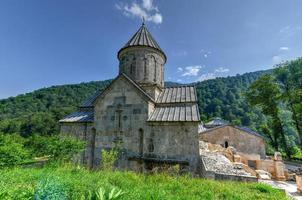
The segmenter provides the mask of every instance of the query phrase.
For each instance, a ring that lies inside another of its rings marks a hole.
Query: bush
[[[101,161],[102,165],[102,169],[105,170],[109,170],[109,171],[113,169],[115,161],[117,160],[118,156],[118,150],[114,148],[110,150],[104,150],[104,149],[102,150],[101,155],[102,160]]]
[[[40,157],[43,156],[51,156],[51,160],[56,161],[69,161],[72,157],[80,152],[84,149],[85,143],[73,137],[61,136],[56,135],[54,136],[45,136],[35,135],[33,136],[32,136],[27,140],[26,145],[32,152],[32,156]]]
[[[9,135],[1,133],[0,134],[0,168],[6,167],[10,167],[18,165],[22,163],[26,160],[30,158],[30,152],[24,147],[24,143],[25,141],[21,136],[13,134],[14,135]]]

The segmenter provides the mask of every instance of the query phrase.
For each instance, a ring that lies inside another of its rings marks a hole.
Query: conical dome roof
[[[166,57],[165,53],[162,50],[158,44],[152,36],[146,27],[144,23],[142,23],[142,25],[139,29],[127,43],[119,50],[118,55],[119,57],[120,52],[125,49],[129,47],[138,46],[150,47],[158,50]]]

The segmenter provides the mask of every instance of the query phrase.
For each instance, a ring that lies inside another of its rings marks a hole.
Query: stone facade
[[[230,125],[226,125],[211,129],[200,133],[200,138],[198,139],[215,144],[219,144],[224,147],[233,146],[237,151],[241,153],[246,154],[246,156],[253,158],[257,158],[255,160],[266,157],[265,156],[265,144],[264,139],[260,136],[251,134]]]
[[[145,163],[155,163],[176,164],[180,163],[187,166],[187,170],[196,172],[199,160],[198,141],[198,122],[167,122],[163,123],[153,122],[146,122],[154,109],[154,103],[144,97],[142,93],[138,90],[121,75],[95,102],[94,109],[94,123],[62,123],[61,128],[61,134],[72,135],[87,141],[87,146],[80,161],[90,167],[98,167],[101,163],[101,149],[111,149],[117,140],[121,145],[122,155],[118,162],[117,167],[123,169],[142,170]],[[145,160],[143,165],[141,160]]]

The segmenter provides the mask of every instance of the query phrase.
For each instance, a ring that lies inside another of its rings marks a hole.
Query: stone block
[[[234,155],[234,162],[241,163],[241,156],[239,155]]]
[[[296,175],[296,178],[297,190],[301,195],[302,193],[302,175]]]

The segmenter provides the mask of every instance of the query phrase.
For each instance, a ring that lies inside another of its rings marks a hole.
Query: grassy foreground
[[[0,170],[0,199],[56,199],[60,200],[69,199],[103,199],[97,194],[101,187],[103,192],[107,198],[112,189],[116,188],[115,192],[121,190],[125,193],[115,199],[125,199],[134,200],[138,199],[149,200],[180,199],[184,200],[205,199],[248,199],[246,200],[271,199],[278,200],[287,199],[284,193],[263,184],[253,183],[224,182],[185,177],[174,177],[163,174],[153,175],[148,175],[137,174],[130,172],[116,172],[96,171],[92,172],[85,169],[67,166],[54,168],[49,167],[40,169],[35,168],[29,169],[22,169],[18,168],[12,169]]]

